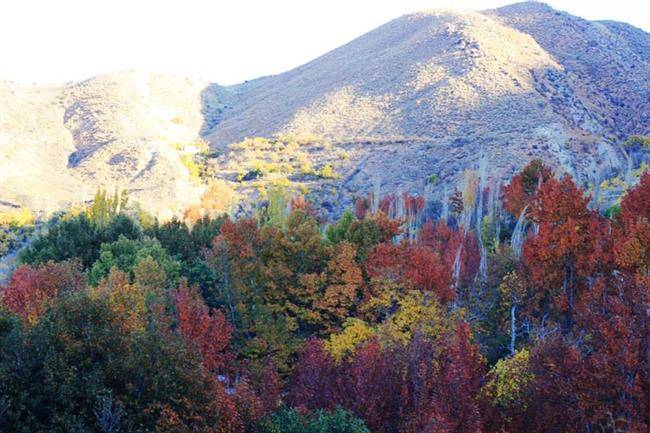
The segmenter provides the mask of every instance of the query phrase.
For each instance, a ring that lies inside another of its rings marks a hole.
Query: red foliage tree
[[[548,179],[537,192],[531,206],[531,219],[539,226],[539,233],[527,242],[524,249],[525,271],[531,284],[537,291],[537,304],[528,307],[561,323],[563,334],[546,337],[531,350],[531,370],[534,380],[527,392],[525,421],[519,420],[530,432],[562,431],[569,432],[596,431],[601,428],[611,428],[613,422],[626,431],[643,431],[648,427],[644,416],[648,409],[646,395],[648,388],[648,322],[647,317],[648,285],[644,283],[648,267],[648,221],[644,214],[650,213],[646,200],[650,192],[650,178],[646,178],[623,200],[622,210],[613,233],[607,220],[587,208],[587,200],[569,179]]]
[[[241,260],[254,259],[254,246],[259,243],[259,232],[257,220],[250,218],[240,219],[234,222],[227,219],[220,228],[220,236],[225,242],[228,247],[228,253],[230,257],[235,257]]]
[[[440,221],[434,226],[431,221],[427,221],[422,227],[419,234],[419,238],[420,244],[438,252],[440,255],[443,266],[449,271],[449,279],[451,282],[451,274],[458,251],[462,243],[461,255],[460,284],[465,285],[470,284],[474,279],[478,270],[480,259],[480,254],[477,240],[475,236],[464,236],[463,232],[459,229],[455,230],[446,225],[446,221]]]
[[[477,399],[480,390],[482,377],[485,372],[484,361],[478,346],[471,342],[471,332],[468,324],[464,321],[458,321],[454,336],[445,343],[442,350],[442,356],[440,372],[437,381],[437,391],[438,395],[437,402],[450,426],[450,431],[458,433],[479,433],[483,431],[481,416]]]
[[[405,241],[399,244],[383,243],[375,248],[366,263],[366,270],[370,277],[398,283],[405,288],[414,288],[435,293],[441,301],[446,302],[453,300],[454,294],[451,282],[451,268],[446,265],[438,252],[430,248],[409,243]]]
[[[621,208],[620,217],[624,224],[628,224],[639,219],[647,221],[650,221],[650,172],[646,171],[641,177],[638,185],[634,188],[627,192],[621,203]]]
[[[446,265],[443,258],[439,252],[429,248],[416,246],[411,249],[406,272],[406,278],[412,282],[416,287],[426,291],[433,291],[441,302],[452,302],[456,296],[452,286],[452,268]]]
[[[578,401],[578,396],[576,392],[577,371],[580,364],[580,352],[575,346],[568,344],[563,337],[556,335],[543,341],[532,349],[530,363],[533,380],[526,390],[526,411],[523,415],[524,419],[522,422],[527,432],[584,432],[583,416]]]
[[[648,274],[650,270],[650,173],[646,172],[641,177],[639,184],[628,192],[621,202],[621,211],[618,218],[616,236],[617,240],[615,250],[616,264],[622,269],[632,274]]]
[[[365,263],[366,271],[371,278],[379,278],[399,282],[405,282],[406,267],[406,263],[408,259],[408,245],[405,243],[396,244],[390,243],[381,243],[374,248]]]
[[[314,338],[306,340],[299,352],[296,366],[289,380],[288,403],[292,406],[304,410],[309,410],[321,408],[325,410],[334,410],[341,395],[338,384],[338,369],[334,358],[324,350],[322,341]]]
[[[525,207],[531,204],[535,196],[537,189],[545,182],[553,177],[552,170],[539,159],[533,160],[524,168],[512,178],[510,184],[505,187],[503,193],[504,208],[516,217],[518,217]]]
[[[232,332],[232,327],[220,310],[209,310],[197,290],[189,287],[183,280],[173,295],[178,316],[178,330],[188,344],[195,347],[201,353],[203,365],[207,371],[223,374],[229,366],[232,356],[230,349],[230,344]]]
[[[648,402],[646,393],[648,385],[647,376],[648,369],[647,348],[648,322],[646,309],[649,304],[648,287],[637,281],[618,284],[600,279],[590,289],[579,306],[577,317],[577,327],[588,336],[584,343],[579,341],[583,359],[577,371],[578,379],[576,386],[581,408],[586,419],[584,424],[591,425],[602,424],[609,416],[626,421],[629,431],[643,431],[647,426],[643,420],[643,416],[648,413]]]
[[[2,291],[2,303],[10,311],[18,315],[24,320],[32,323],[36,322],[52,301],[62,292],[82,291],[85,287],[85,278],[82,271],[81,266],[78,262],[66,262],[56,263],[51,261],[37,267],[32,267],[25,265],[18,267],[12,275],[8,284]]]
[[[472,281],[476,273],[480,259],[476,239],[472,236],[464,237],[462,232],[450,229],[445,222],[440,222],[435,226],[429,221],[420,229],[419,243],[410,243],[405,241],[399,244],[383,243],[374,248],[366,263],[366,271],[370,277],[392,281],[405,286],[435,293],[441,302],[450,302],[454,300],[455,294],[452,278],[452,270],[457,253],[462,243],[461,256],[461,272],[460,276],[461,284],[466,284]]]
[[[529,239],[524,246],[524,262],[530,282],[537,290],[537,300],[548,306],[548,312],[554,314],[556,319],[560,320],[566,332],[572,325],[575,306],[582,293],[587,290],[590,283],[595,277],[605,274],[610,270],[612,262],[608,223],[594,211],[587,209],[588,200],[568,176],[561,180],[550,179],[543,183],[530,207],[531,220],[540,227],[538,234]]]
[[[386,432],[395,431],[400,422],[402,370],[399,357],[391,350],[382,349],[378,341],[374,339],[364,344],[356,351],[355,356],[340,366],[338,373],[338,380],[343,391],[339,403],[344,407],[363,419],[372,432]]]
[[[398,344],[383,347],[377,339],[373,339],[360,346],[352,357],[338,364],[323,351],[321,342],[313,340],[307,343],[300,356],[290,384],[290,404],[304,409],[331,408],[341,406],[363,419],[371,431],[381,433],[398,432],[402,431],[478,433],[482,431],[482,425],[477,398],[484,369],[484,362],[477,346],[470,342],[470,330],[465,322],[459,322],[456,331],[445,339],[441,347],[437,347],[430,341],[417,335],[405,346]]]

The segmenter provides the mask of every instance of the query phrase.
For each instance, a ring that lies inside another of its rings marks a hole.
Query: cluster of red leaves
[[[189,287],[182,281],[180,286],[173,294],[178,317],[178,330],[187,343],[195,346],[201,354],[204,367],[210,372],[223,374],[228,369],[232,356],[230,349],[230,344],[232,333],[232,327],[220,310],[209,311],[197,289]]]
[[[525,207],[531,203],[535,196],[538,188],[545,182],[553,177],[552,169],[539,160],[533,160],[523,169],[512,178],[510,183],[504,189],[504,206],[506,210],[516,217],[518,217]]]
[[[646,172],[641,178],[639,185],[628,193],[621,204],[621,208],[616,229],[615,258],[617,266],[631,274],[648,274],[650,270],[650,264],[647,260],[650,256],[650,173]]]
[[[401,431],[478,433],[482,431],[481,419],[477,402],[477,397],[484,368],[484,361],[477,346],[472,343],[468,325],[459,321],[455,333],[449,336],[438,346],[419,336],[414,337],[407,346],[383,346],[374,338],[360,347],[351,358],[337,364],[325,350],[319,340],[308,340],[300,352],[297,366],[291,377],[288,398],[290,404],[301,409],[333,408],[340,406],[363,418],[371,431],[380,433]]]
[[[50,262],[36,267],[24,265],[17,268],[12,275],[6,287],[2,288],[2,305],[28,322],[35,322],[61,292],[69,292],[80,291],[85,288],[85,278],[79,262],[65,262],[59,263]]]
[[[572,325],[574,309],[577,299],[588,287],[593,278],[607,273],[611,268],[611,240],[608,235],[610,222],[596,212],[588,209],[588,199],[568,176],[561,180],[551,178],[542,184],[531,203],[530,217],[540,230],[537,235],[530,238],[524,247],[524,262],[531,287],[537,288],[536,298],[541,301],[549,297],[553,298],[553,303],[565,315],[563,326],[568,327]]]
[[[204,431],[225,432],[247,431],[266,414],[277,407],[280,401],[280,381],[275,369],[271,364],[261,371],[257,380],[253,380],[244,365],[236,365],[234,355],[231,349],[232,326],[220,310],[210,310],[205,304],[197,289],[188,287],[183,280],[180,285],[172,294],[177,314],[177,327],[186,344],[200,352],[203,368],[210,377],[214,397],[210,403],[214,406],[205,410],[209,413],[219,413],[220,423]],[[188,425],[187,420],[178,420],[178,425]],[[170,423],[174,421],[174,417],[167,417],[165,422]],[[169,415],[177,412],[168,411]]]
[[[370,277],[393,281],[405,286],[435,293],[441,302],[450,302],[454,300],[455,294],[452,278],[453,265],[458,250],[462,244],[461,257],[461,273],[460,278],[462,282],[468,282],[473,279],[478,268],[479,258],[478,246],[475,237],[471,236],[464,237],[462,231],[454,230],[447,226],[442,220],[435,225],[430,220],[422,226],[418,243],[403,242],[399,244],[385,243],[379,244],[373,251],[366,263],[366,271]]]

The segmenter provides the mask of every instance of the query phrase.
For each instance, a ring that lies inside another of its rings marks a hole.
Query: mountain
[[[60,87],[19,86],[14,83],[0,83],[0,201],[6,205],[27,205],[39,211],[61,207],[89,197],[98,186],[124,188],[148,210],[167,217],[200,200],[207,187],[194,179],[186,161],[202,140],[209,144],[208,177],[247,202],[259,197],[270,184],[281,182],[297,185],[334,212],[349,203],[353,196],[378,187],[384,192],[406,190],[421,194],[429,182],[428,191],[438,198],[460,184],[464,170],[475,169],[483,158],[492,179],[505,179],[531,159],[540,156],[557,170],[586,182],[620,174],[629,168],[628,156],[620,143],[631,135],[650,135],[650,34],[623,23],[587,21],[533,1],[482,12],[443,10],[425,11],[400,17],[300,67],[281,74],[226,87],[166,75],[129,72],[107,75]],[[266,137],[272,140],[242,140],[248,137]]]

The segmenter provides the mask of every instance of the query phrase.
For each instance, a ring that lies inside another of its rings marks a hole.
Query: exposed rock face
[[[217,155],[213,162],[216,176],[232,183],[237,190],[249,190],[258,176],[237,177],[235,163],[245,165],[260,154],[230,145],[247,137],[283,134],[325,137],[333,146],[306,146],[304,152],[316,168],[331,164],[341,176],[310,182],[311,189],[331,192],[315,194],[319,200],[345,205],[353,194],[364,193],[379,181],[384,192],[401,189],[419,193],[433,173],[438,180],[435,189],[440,194],[456,185],[463,170],[475,168],[481,156],[488,158],[490,176],[504,178],[536,156],[582,180],[613,173],[626,168],[626,157],[617,142],[632,134],[650,135],[650,34],[625,24],[612,22],[591,22],[554,10],[540,3],[523,3],[481,13],[435,10],[400,17],[294,70],[227,88],[160,75],[126,73],[114,74],[59,88],[20,87],[6,83],[0,85],[0,200],[37,206],[58,206],[101,185],[131,188],[134,197],[156,212],[176,212],[199,197],[202,188],[191,182],[172,145],[205,137]]]

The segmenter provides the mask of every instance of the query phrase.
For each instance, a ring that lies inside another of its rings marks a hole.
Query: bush
[[[11,226],[5,227],[0,226],[0,256],[1,256],[20,247],[20,245],[27,241],[34,228],[33,226],[17,227]]]
[[[193,155],[189,154],[184,154],[179,157],[181,162],[185,167],[188,171],[190,178],[195,181],[200,181],[200,174],[201,170],[199,166],[195,161]]]
[[[329,163],[322,168],[320,173],[320,177],[326,179],[338,179],[341,177],[340,176]]]
[[[35,217],[29,209],[25,207],[21,207],[21,208],[4,212],[0,212],[0,226],[17,227],[22,227],[29,226],[33,225],[35,221]]]
[[[624,145],[627,147],[632,147],[639,146],[643,148],[650,148],[650,136],[632,135],[625,141]]]
[[[240,200],[240,195],[231,187],[229,182],[219,179],[215,179],[210,181],[205,191],[202,196],[199,204],[191,206],[187,209],[184,215],[184,219],[191,225],[202,218],[207,217],[217,217],[231,212],[234,206],[238,204]]]

